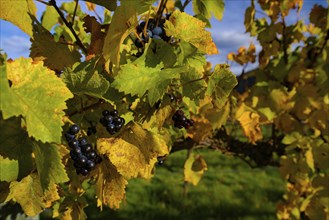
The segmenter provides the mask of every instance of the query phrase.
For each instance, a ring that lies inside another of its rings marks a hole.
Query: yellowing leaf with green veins
[[[0,153],[0,157],[3,157],[7,165],[5,166],[11,166],[12,170],[0,171],[0,177],[1,181],[9,181],[9,175],[11,180],[20,179],[31,173],[34,167],[32,156],[32,140],[28,138],[28,134],[25,130],[21,128],[21,119],[19,118],[13,117],[7,120],[3,120],[0,113],[0,138],[1,142]],[[6,164],[0,164],[1,167]],[[15,179],[11,179],[15,177]]]
[[[127,7],[121,6],[117,7],[113,15],[112,19],[111,24],[108,31],[104,41],[103,54],[104,57],[107,62],[111,62],[116,65],[119,65],[120,57],[120,47],[124,40],[132,31],[137,25],[137,13],[134,7],[128,5]]]
[[[195,186],[198,184],[205,171],[207,170],[207,165],[205,161],[201,155],[194,155],[192,152],[189,156],[189,158],[185,161],[184,168],[184,180],[191,183]]]
[[[212,74],[209,78],[208,83],[206,94],[213,97],[214,103],[217,108],[222,108],[225,104],[227,100],[228,95],[229,96],[233,89],[237,84],[236,76],[230,71],[227,65],[216,65]]]
[[[244,104],[242,104],[238,109],[235,116],[240,123],[241,126],[243,130],[244,134],[249,140],[251,143],[256,144],[256,141],[260,140],[263,138],[262,131],[260,127],[260,118],[259,114],[249,107]]]
[[[223,0],[210,0],[212,1],[206,0],[195,0],[191,3],[193,3],[193,10],[195,13],[196,14],[202,14],[205,18],[209,19],[212,17],[212,13],[216,19],[221,20],[222,20],[224,9],[224,4]]]
[[[57,188],[55,184],[51,184],[48,190],[43,193],[38,175],[34,173],[23,178],[20,182],[13,181],[10,185],[10,192],[6,200],[6,202],[13,200],[20,204],[25,214],[29,216],[34,216],[38,214],[46,208],[50,207],[54,201],[60,199],[59,195],[57,191]]]
[[[69,179],[66,173],[64,165],[62,163],[62,158],[59,151],[59,146],[53,144],[49,144],[35,143],[33,146],[33,152],[35,156],[35,161],[39,176],[40,176],[41,187],[45,190],[49,187],[49,184],[54,183],[61,183],[69,181]]]
[[[149,67],[145,66],[145,59],[146,58],[142,57],[131,63],[122,66],[120,71],[116,77],[112,85],[120,91],[124,92],[126,94],[137,95],[141,97],[148,91],[147,95],[150,105],[153,106],[158,100],[162,98],[166,91],[172,79],[179,78],[181,72],[185,71],[187,67],[179,67],[173,68],[163,69],[163,65],[158,65],[154,67]]]
[[[125,189],[128,182],[124,177],[120,174],[112,163],[108,161],[103,161],[98,168],[98,177],[96,183],[96,189],[97,205],[102,208],[102,204],[106,205],[113,209],[117,209],[120,207],[120,203],[125,199]]]
[[[43,62],[32,62],[32,59],[20,58],[14,61],[8,62],[4,65],[0,67],[1,80],[0,85],[0,92],[1,101],[0,106],[4,119],[14,116],[23,116],[25,120],[29,136],[33,136],[37,140],[44,142],[54,142],[59,143],[61,140],[61,126],[63,125],[62,118],[64,114],[63,110],[66,109],[66,105],[65,101],[73,96],[62,81],[62,80],[57,77],[54,72],[43,66]],[[7,77],[12,82],[12,86],[9,88]]]
[[[173,37],[190,43],[200,50],[202,52],[210,55],[213,54],[219,54],[215,44],[212,39],[210,32],[205,30],[205,23],[194,17],[183,12],[177,10],[170,16],[169,21],[166,21],[165,26],[165,31],[167,36],[173,36]]]
[[[42,60],[45,66],[49,67],[51,69],[60,71],[64,69],[64,67],[70,67],[75,63],[80,61],[81,56],[79,52],[75,50],[71,51],[67,45],[60,43],[55,41],[51,33],[38,23],[33,26],[34,30],[32,44],[30,50],[30,57],[36,60]]]
[[[0,18],[8,21],[19,27],[22,30],[30,36],[32,37],[33,31],[32,24],[32,20],[30,16],[30,14],[34,16],[36,15],[36,10],[37,10],[33,0],[18,0],[14,1],[6,0],[1,0],[0,14]]]

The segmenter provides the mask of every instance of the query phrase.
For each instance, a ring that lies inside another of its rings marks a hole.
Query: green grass
[[[220,153],[208,150],[210,151],[200,151],[209,166],[198,186],[187,185],[186,192],[184,196],[183,170],[184,162],[186,155],[186,151],[174,153],[168,157],[163,166],[157,167],[155,176],[149,181],[138,179],[131,180],[128,185],[127,190],[127,199],[124,201],[120,210],[114,211],[107,209],[100,213],[94,204],[86,208],[89,219],[137,219],[135,220],[155,219],[159,220],[164,219],[224,219],[276,219],[275,212],[276,203],[281,200],[284,190],[284,184],[280,177],[277,169],[273,168],[252,169],[239,159],[225,156]]]

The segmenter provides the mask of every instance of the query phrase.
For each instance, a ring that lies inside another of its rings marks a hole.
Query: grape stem
[[[77,34],[73,28],[73,23],[67,21],[62,12],[58,7],[55,0],[50,0],[49,3],[49,5],[53,6],[57,12],[59,14],[65,25],[69,28],[71,32],[74,36],[76,40],[76,44],[80,47],[82,51],[86,54],[88,53],[86,48],[81,41]]]

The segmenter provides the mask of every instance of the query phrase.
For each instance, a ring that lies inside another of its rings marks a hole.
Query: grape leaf
[[[131,63],[122,66],[112,85],[120,91],[124,92],[126,94],[137,95],[141,98],[148,90],[148,101],[152,107],[158,100],[162,98],[168,87],[168,86],[173,78],[179,78],[181,72],[185,71],[187,67],[178,67],[163,69],[163,65],[158,65],[154,68],[152,68],[145,66],[145,56],[143,56]]]
[[[201,155],[194,155],[192,152],[189,156],[189,158],[185,161],[184,168],[184,180],[191,183],[195,186],[199,183],[203,174],[207,169],[207,165],[205,161]]]
[[[32,19],[30,15],[36,16],[36,10],[37,10],[33,0],[27,0],[11,1],[1,0],[0,14],[0,18],[8,21],[19,27],[22,30],[30,36],[33,36]]]
[[[59,21],[60,16],[59,15],[56,10],[53,6],[47,6],[46,9],[43,14],[41,19],[42,19],[41,23],[43,27],[49,31],[51,30],[54,25],[56,25]]]
[[[159,156],[163,156],[168,154],[168,147],[164,141],[138,125],[131,122],[129,128],[122,132],[119,137],[113,138],[106,138],[98,139],[97,144],[98,149],[101,154],[105,154],[113,164],[121,175],[128,179],[133,177],[142,176],[140,177],[150,178],[152,169],[156,161],[155,159]]]
[[[197,143],[198,143],[205,139],[206,138],[211,136],[212,134],[212,123],[205,118],[193,117],[192,119],[194,120],[194,124],[188,131],[188,136],[192,139]]]
[[[70,67],[75,63],[80,61],[81,56],[79,52],[75,50],[71,51],[68,46],[55,41],[51,33],[43,27],[38,23],[33,25],[34,30],[32,44],[30,50],[30,57],[34,58],[34,60],[43,60],[45,65],[51,69],[60,71],[64,69],[64,67]]]
[[[236,112],[236,116],[235,116],[240,123],[241,126],[243,130],[245,136],[248,137],[249,141],[255,145],[256,141],[260,140],[263,138],[262,131],[260,127],[260,117],[257,112],[256,112],[252,109],[243,103],[238,109]]]
[[[61,126],[63,125],[62,118],[64,114],[63,110],[66,106],[65,100],[73,97],[71,93],[66,87],[64,83],[56,76],[54,72],[48,69],[42,65],[42,62],[32,62],[32,59],[20,58],[14,61],[10,62],[5,65],[0,67],[1,81],[0,87],[1,91],[0,95],[1,99],[1,104],[0,108],[2,111],[4,119],[14,116],[22,115],[24,117],[29,135],[35,137],[36,140],[40,140],[43,142],[54,142],[59,143],[61,140]],[[5,74],[12,81],[12,85],[10,88]]]
[[[6,172],[0,172],[0,179],[5,180],[3,176],[9,175],[9,171],[11,177],[15,177],[13,173],[17,172],[16,179],[20,180],[22,178],[29,174],[33,170],[32,151],[32,141],[28,137],[27,133],[21,127],[21,120],[15,117],[5,120],[4,121],[0,115],[0,137],[1,143],[0,152],[0,156],[7,160],[11,160],[12,166],[15,166],[14,163],[18,163],[18,170],[14,169],[5,171]]]
[[[8,158],[5,158],[0,155],[0,181],[4,181],[9,182],[16,180],[18,176],[19,170],[19,165],[17,160],[12,160]]]
[[[38,214],[46,208],[50,207],[53,201],[60,199],[57,189],[55,184],[52,184],[47,191],[43,193],[38,175],[34,173],[23,178],[20,182],[15,181],[10,184],[10,192],[6,200],[6,202],[13,200],[17,201],[21,206],[25,214],[29,216],[34,216]]]
[[[191,99],[196,101],[200,99],[204,98],[205,93],[207,86],[207,84],[203,78],[203,74],[198,73],[193,67],[189,72],[185,72],[181,75],[182,85],[183,83],[182,90],[182,95],[190,98]]]
[[[35,143],[33,146],[33,152],[35,156],[35,161],[38,172],[40,179],[41,186],[44,190],[48,189],[49,185],[52,183],[60,183],[67,182],[69,179],[67,175],[63,164],[62,163],[62,159],[59,150],[58,146],[53,144],[49,144]]]
[[[102,75],[98,74],[97,70],[93,68],[95,64],[96,60],[90,60],[90,61],[82,63],[78,65],[73,66],[72,69],[66,69],[62,76],[63,81],[66,83],[71,92],[75,94],[80,95],[86,94],[97,98],[101,98],[106,93],[109,88],[109,83]]]
[[[195,0],[191,3],[193,3],[193,10],[195,14],[200,14],[204,17],[208,19],[210,19],[212,15],[213,14],[215,18],[219,19],[217,20],[222,20],[224,9],[224,4],[223,0],[210,1],[208,0]]]
[[[106,61],[111,62],[116,65],[119,65],[120,57],[120,47],[125,39],[132,31],[137,25],[137,14],[135,8],[128,5],[127,7],[120,6],[116,9],[113,15],[111,24],[104,40],[103,55]]]
[[[189,43],[182,40],[176,49],[177,59],[177,64],[180,65],[188,65],[193,68],[197,70],[196,71],[200,73],[204,72],[204,65],[206,65],[206,58],[196,47]]]
[[[61,216],[60,216],[62,220],[83,220],[87,219],[87,215],[85,213],[83,209],[87,206],[87,202],[84,197],[79,197],[76,199],[69,197],[65,197],[64,201],[60,203],[59,211],[61,212]]]
[[[210,32],[205,30],[205,26],[206,24],[198,19],[191,16],[183,12],[176,10],[165,23],[165,30],[167,35],[190,43],[200,50],[202,52],[210,55],[219,53],[216,46],[212,39]]]
[[[98,168],[98,178],[96,182],[96,195],[98,199],[98,206],[102,207],[102,203],[103,203],[113,209],[118,209],[122,200],[125,199],[125,188],[128,182],[116,169],[114,165],[108,161],[104,161]]]
[[[230,94],[233,89],[237,84],[237,81],[235,76],[229,69],[227,65],[216,65],[212,74],[209,78],[208,83],[206,94],[210,96],[213,95],[214,97],[214,102],[216,106],[216,107],[220,109],[225,103],[227,98]]]

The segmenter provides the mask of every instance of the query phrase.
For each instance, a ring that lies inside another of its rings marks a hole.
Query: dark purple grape
[[[69,132],[71,135],[75,135],[80,131],[80,127],[78,125],[74,124],[75,125],[71,125],[69,128]]]
[[[139,27],[143,28],[141,29],[143,30],[146,24],[145,20],[144,22],[143,20],[139,25]]]
[[[83,138],[79,138],[79,143],[81,146],[89,144],[88,143],[88,142],[86,138],[82,137]]]
[[[179,115],[178,115],[175,113],[172,117],[173,122],[174,121],[178,121],[179,119]]]
[[[83,168],[81,168],[80,170],[79,168],[79,173],[84,176],[87,176],[89,172],[87,169]]]
[[[123,118],[121,118],[121,125],[123,126],[125,123],[125,119]]]
[[[74,148],[79,147],[79,144],[78,140],[74,139],[70,142],[69,143],[69,147]]]
[[[114,124],[109,124],[107,127],[108,132],[110,129],[111,131],[114,130],[115,126]]]
[[[190,126],[193,126],[194,124],[194,120],[192,119],[189,120]]]
[[[107,121],[107,125],[109,123],[112,123],[114,119],[113,116],[109,115],[108,115],[103,118]]]
[[[155,19],[149,19],[148,22],[148,27],[147,28],[151,30],[155,28],[156,27],[156,23]]]
[[[122,122],[122,118],[121,117],[118,117],[114,118],[114,124],[116,125],[120,125]]]
[[[152,31],[153,36],[154,38],[154,35],[158,36],[162,34],[163,31],[161,27],[157,26],[159,27],[155,27]]]
[[[95,151],[93,150],[92,150],[87,154],[87,158],[90,159],[94,159],[96,156],[97,155]]]
[[[78,170],[80,169],[78,168],[82,168],[81,164],[79,164],[79,163],[75,161],[73,164],[74,167]]]
[[[158,166],[159,164],[160,166],[164,164],[164,160],[159,160],[158,162]]]
[[[92,148],[91,144],[89,144],[81,146],[81,150],[83,153],[87,153],[91,151],[92,149]]]
[[[71,150],[72,151],[76,154],[78,154],[78,155],[82,153],[81,148],[80,147],[76,147]]]
[[[65,135],[65,139],[68,141],[66,142],[69,142],[75,139],[75,135],[73,135],[67,132],[65,132],[64,137]]]
[[[188,119],[184,116],[183,116],[179,119],[182,123],[186,123],[184,122]]]
[[[79,159],[82,155],[81,153],[76,153],[75,151],[71,150],[70,153],[71,159],[75,161]]]
[[[110,116],[111,115],[114,117],[118,116],[118,111],[117,110],[113,110],[110,112]]]
[[[106,116],[110,114],[111,113],[107,110],[104,110],[102,113],[103,116]]]
[[[82,155],[77,161],[78,163],[82,165],[86,164],[87,160],[88,160],[87,157]]]
[[[95,162],[91,160],[88,160],[86,164],[87,169],[92,170],[95,166]]]

